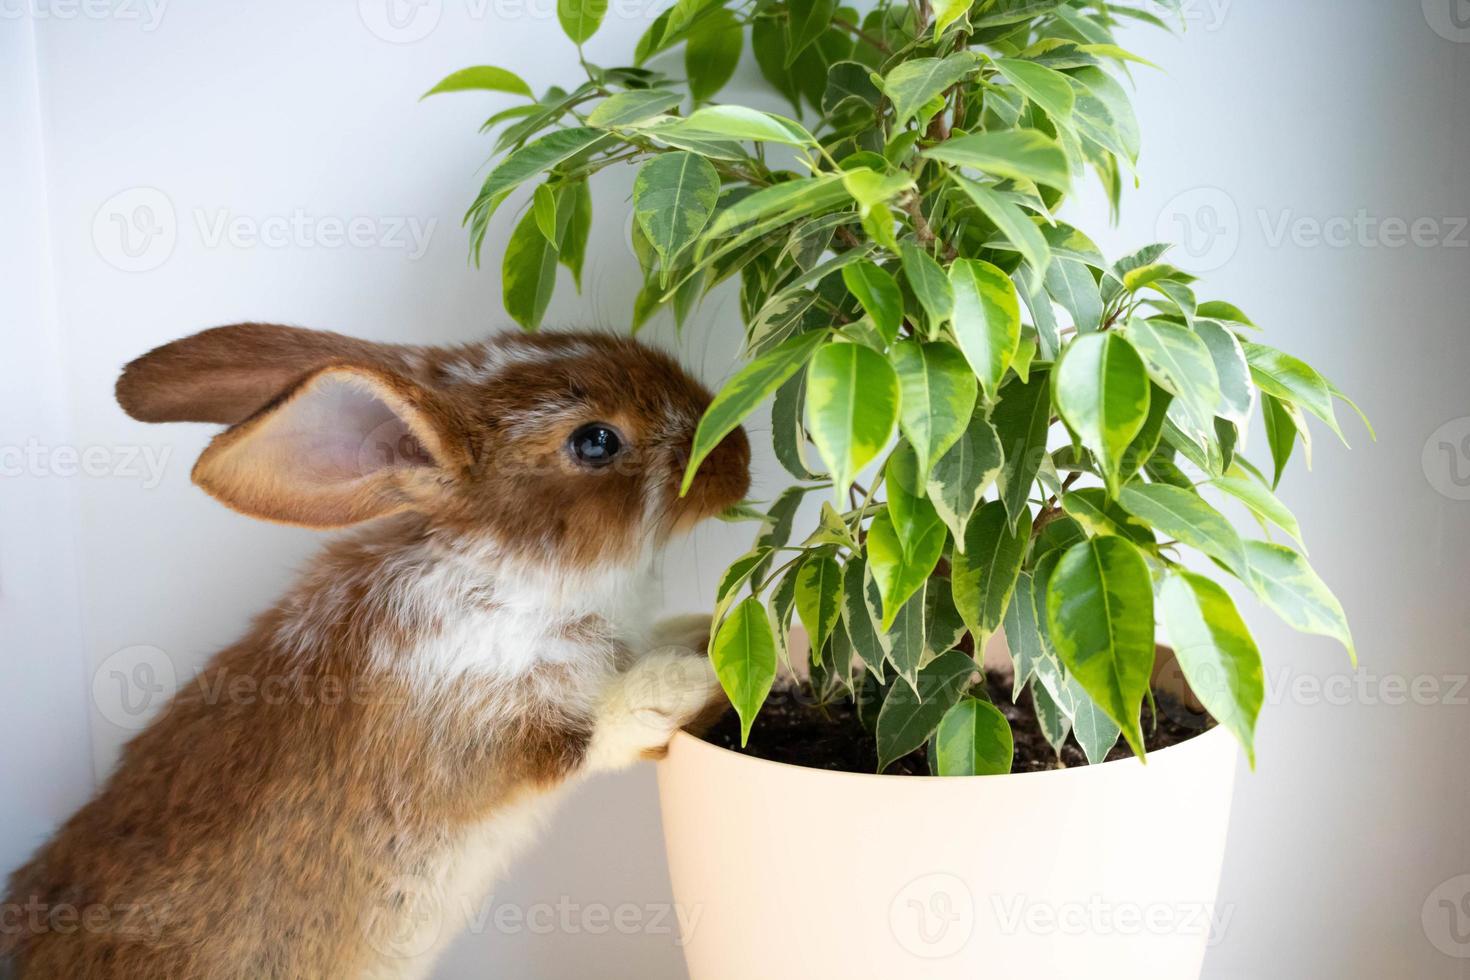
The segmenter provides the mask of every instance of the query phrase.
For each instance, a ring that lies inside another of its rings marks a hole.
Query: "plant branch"
[[[837,18],[832,21],[832,26],[845,30],[855,37],[884,54],[888,55],[892,53],[891,46],[883,40],[872,35],[856,25],[842,19]]]

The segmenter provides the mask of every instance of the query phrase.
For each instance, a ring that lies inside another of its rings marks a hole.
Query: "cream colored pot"
[[[754,759],[679,733],[659,769],[661,805],[670,869],[691,980],[916,980],[996,977],[1197,979],[1208,947],[1223,937],[1232,911],[1216,904],[1238,751],[1228,732],[1217,728],[1179,745],[1151,754],[1146,766],[1135,760],[1040,773],[968,778],[895,777],[816,770]]]

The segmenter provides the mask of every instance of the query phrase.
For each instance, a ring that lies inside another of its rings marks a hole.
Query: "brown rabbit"
[[[117,385],[118,402],[137,420],[227,423],[194,467],[193,480],[227,505],[252,516],[322,529],[373,522],[325,549],[286,596],[208,665],[126,749],[112,778],[13,878],[0,914],[0,967],[25,978],[280,978],[424,976],[453,933],[457,911],[474,906],[546,814],[558,791],[583,774],[659,755],[672,733],[723,702],[707,658],[690,653],[707,641],[708,618],[646,628],[653,556],[670,535],[741,500],[748,486],[749,444],[738,429],[710,455],[688,495],[678,496],[680,474],[709,394],[668,357],[631,340],[592,334],[507,335],[453,349],[385,345],[283,326],[248,324],[212,329],[157,349],[127,366]]]

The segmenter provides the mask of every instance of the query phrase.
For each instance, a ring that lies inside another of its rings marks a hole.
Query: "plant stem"
[[[891,54],[893,49],[884,41],[870,34],[856,25],[838,18],[832,21],[832,26],[845,30],[860,40],[886,55]]]

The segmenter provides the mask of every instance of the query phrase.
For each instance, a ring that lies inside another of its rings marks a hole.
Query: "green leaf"
[[[813,331],[793,337],[746,365],[719,391],[701,419],[694,437],[690,460],[685,472],[680,495],[687,493],[699,465],[712,450],[772,393],[804,366],[828,336],[827,331]]]
[[[808,407],[811,437],[834,479],[834,491],[841,502],[857,473],[874,460],[892,437],[899,410],[899,384],[895,372],[884,357],[866,346],[849,343],[832,343],[819,350],[808,368]]]
[[[1124,455],[1120,476],[1125,481],[1137,473],[1154,455],[1159,446],[1168,410],[1174,397],[1156,385],[1150,385],[1149,414],[1142,428]]]
[[[948,711],[964,693],[976,668],[974,660],[958,650],[942,654],[917,674],[916,690],[905,684],[893,684],[879,714],[876,731],[879,759],[878,772],[883,771],[891,763],[923,745]]]
[[[953,310],[954,298],[950,284],[943,269],[927,252],[910,242],[901,243],[901,259],[905,278],[935,327],[949,319]]]
[[[800,95],[791,71],[785,66],[784,56],[788,45],[785,27],[786,18],[767,15],[753,17],[751,24],[751,45],[759,70],[767,82],[791,103],[795,112],[800,115]]]
[[[896,339],[903,319],[903,298],[899,286],[891,275],[871,261],[864,260],[842,268],[842,275],[844,283],[862,307],[886,342],[891,343]]]
[[[1075,260],[1100,271],[1106,271],[1109,267],[1101,252],[1093,241],[1076,228],[1063,222],[1057,222],[1052,225],[1043,225],[1040,229],[1055,257]]]
[[[953,329],[960,348],[988,398],[993,398],[1019,347],[1021,332],[1019,297],[1012,281],[996,266],[977,259],[956,259],[950,268],[949,279],[953,296]]]
[[[1115,157],[1116,161],[1131,169],[1138,156],[1139,140],[1137,124],[1126,94],[1120,87],[1114,95],[1101,92],[1102,86],[1089,86],[1073,76],[1071,80],[1076,107],[1071,121],[1080,135],[1090,143]],[[1112,81],[1107,75],[1099,71],[1097,76]],[[1084,68],[1074,74],[1089,70]]]
[[[1194,328],[1207,347],[1215,367],[1220,389],[1220,400],[1215,414],[1241,426],[1248,425],[1251,417],[1254,400],[1250,369],[1240,342],[1231,331],[1213,320],[1198,320]]]
[[[1065,678],[1065,685],[1072,698],[1072,713],[1073,733],[1083,750],[1090,765],[1096,765],[1106,761],[1108,755],[1122,733],[1119,727],[1088,694],[1076,678],[1070,675]]]
[[[678,120],[663,116],[629,127],[667,147],[695,152],[711,160],[742,162],[748,159],[748,155],[738,142],[698,133],[681,132],[678,128]]]
[[[1243,580],[1248,576],[1248,564],[1242,541],[1228,520],[1193,491],[1166,484],[1133,484],[1123,487],[1119,501],[1127,511],[1163,533],[1218,560]]]
[[[554,131],[509,154],[487,177],[472,208],[476,210],[503,196],[530,177],[551,169],[579,153],[598,148],[613,139],[608,133],[592,127],[577,127]]]
[[[856,61],[838,61],[829,67],[827,85],[822,98],[821,108],[823,113],[830,117],[861,108],[871,109],[876,106],[882,94],[873,82],[871,68]]]
[[[1077,260],[1054,255],[1045,277],[1045,287],[1049,295],[1070,314],[1079,333],[1086,333],[1098,330],[1104,312],[1104,308],[1097,284],[1091,273],[1083,263]]]
[[[872,240],[891,252],[898,252],[900,247],[894,229],[895,219],[891,210],[885,205],[871,205],[868,214],[862,217],[861,222],[863,228]]]
[[[700,261],[705,261],[710,244],[719,243],[719,254],[725,254],[745,243],[753,240],[777,226],[783,226],[807,214],[842,204],[849,200],[839,175],[829,174],[820,177],[800,178],[758,190],[721,209],[708,227],[697,250]]]
[[[1013,688],[1013,703],[1018,700],[1023,689],[1035,672],[1037,663],[1047,655],[1042,646],[1033,591],[1033,579],[1029,573],[1021,572],[1018,576],[1015,588],[1002,620],[1002,626],[1014,667]]]
[[[1329,380],[1325,379],[1333,397],[1342,401],[1356,414],[1367,431],[1371,439],[1376,442],[1377,438],[1375,429],[1366,413],[1358,406],[1356,402]]]
[[[940,776],[963,776],[1002,775],[1010,772],[1014,753],[1013,740],[1009,721],[993,704],[971,697],[964,697],[945,713],[937,728],[937,747],[936,774]]]
[[[885,510],[874,517],[868,529],[867,546],[868,568],[879,588],[883,613],[880,625],[884,630],[891,628],[902,606],[924,585],[942,555],[946,537],[946,530],[929,503],[921,498],[917,500],[918,518],[906,529],[895,524],[891,511]]]
[[[974,412],[977,395],[976,379],[960,352],[947,342],[922,343],[916,340],[906,340],[894,346],[890,355],[899,378],[901,394],[900,428],[917,455],[919,473],[927,475],[935,461],[950,449],[963,435]]]
[[[504,92],[534,98],[532,90],[519,76],[505,69],[493,66],[476,66],[457,71],[447,76],[424,94],[421,99],[434,94],[475,90]]]
[[[589,126],[606,129],[635,124],[659,115],[680,104],[683,98],[680,93],[666,90],[635,90],[616,93],[600,103],[588,114],[587,121]]]
[[[1142,699],[1147,692],[1154,659],[1154,616],[1152,583],[1148,566],[1137,547],[1122,537],[1101,537],[1075,545],[1061,557],[1047,587],[1048,636],[1065,666],[1109,718],[1118,725],[1136,755],[1142,758],[1145,753],[1140,717]]]
[[[951,180],[964,191],[1000,232],[1034,269],[1044,273],[1050,261],[1050,251],[1045,238],[1028,216],[1015,204],[1000,195],[991,188],[951,173]]]
[[[823,501],[820,509],[818,526],[804,542],[802,547],[809,548],[831,545],[847,548],[856,553],[860,551],[861,547],[846,524],[843,518],[829,502]]]
[[[1007,2],[991,4],[984,12],[977,14],[972,23],[972,29],[976,31],[1028,21],[1047,13],[1055,11],[1062,6],[1063,0],[1007,0]]]
[[[1017,582],[1026,546],[1030,538],[1030,520],[1011,521],[1002,503],[996,501],[985,504],[975,513],[966,529],[963,550],[957,548],[952,556],[952,587],[955,604],[975,638],[977,651],[982,650],[989,637],[1000,627]]]
[[[1150,375],[1157,384],[1174,395],[1185,408],[1187,416],[1201,432],[1213,432],[1212,420],[1220,398],[1219,381],[1209,349],[1201,338],[1187,327],[1161,320],[1133,318],[1123,331],[1146,363]]]
[[[950,580],[936,575],[930,578],[925,588],[925,619],[927,628],[925,662],[959,645],[967,633],[967,627],[954,604]]]
[[[914,185],[913,178],[906,174],[892,174],[880,173],[865,167],[858,167],[843,172],[843,185],[858,205],[860,216],[867,217],[874,208],[881,206],[898,195],[912,189]]]
[[[691,26],[697,23],[704,17],[718,9],[715,0],[677,0],[669,12],[669,18],[660,41],[661,46],[666,48],[679,40]]]
[[[894,108],[893,126],[897,129],[943,92],[975,71],[979,61],[973,53],[959,52],[944,58],[916,58],[902,62],[889,72],[883,81],[883,89]]]
[[[934,26],[934,38],[939,38],[944,32],[948,26],[966,15],[974,4],[975,0],[938,0],[933,6]]]
[[[1163,281],[1177,280],[1182,281],[1193,281],[1193,277],[1189,276],[1174,266],[1166,263],[1151,263],[1131,268],[1123,274],[1123,285],[1131,292],[1138,292],[1146,287],[1159,285]],[[1191,306],[1190,313],[1195,312]]]
[[[750,580],[757,569],[768,562],[773,552],[772,548],[759,546],[736,560],[724,571],[717,587],[713,618],[717,621],[721,620],[743,585]],[[765,520],[765,515],[760,515],[761,520]]]
[[[1254,728],[1264,700],[1264,675],[1260,652],[1228,593],[1214,581],[1183,570],[1167,575],[1159,596],[1166,628],[1177,659],[1190,688],[1209,713],[1237,737],[1254,768]]]
[[[580,293],[581,277],[592,218],[592,201],[590,188],[584,179],[561,185],[556,197],[556,211],[559,216],[565,216],[559,244],[558,261],[570,271],[576,288]]]
[[[1265,345],[1245,342],[1242,346],[1253,377],[1261,390],[1283,401],[1297,405],[1319,418],[1341,439],[1345,440],[1334,414],[1331,386],[1317,371],[1297,358]]]
[[[1023,264],[1012,273],[1012,279],[1031,316],[1035,330],[1038,356],[1044,360],[1053,360],[1058,356],[1061,346],[1060,330],[1051,299],[1047,295],[1043,287],[1044,277],[1037,274],[1033,268]],[[1004,250],[1015,250],[1009,243],[1001,239],[994,247]],[[1018,371],[1018,375],[1024,381],[1028,380],[1027,376]]]
[[[1283,401],[1267,394],[1262,396],[1262,410],[1264,425],[1273,462],[1273,478],[1271,486],[1273,490],[1278,486],[1294,449],[1298,429],[1294,419]]]
[[[673,265],[678,255],[697,238],[711,217],[719,197],[720,179],[713,165],[698,155],[686,152],[672,152],[654,156],[641,167],[634,182],[633,203],[635,217],[647,238],[659,255],[665,270]]]
[[[766,609],[757,598],[750,597],[738,604],[720,625],[710,648],[710,657],[721,684],[740,718],[742,746],[747,743],[752,723],[770,691],[776,672],[776,641]]]
[[[1111,74],[1096,66],[1084,66],[1070,73],[1079,114],[1094,113],[1093,102],[1099,103],[1105,110],[1105,115],[1124,151],[1125,159],[1129,163],[1136,161],[1141,143],[1138,121],[1134,113],[1130,93]]]
[[[994,428],[982,415],[976,414],[955,444],[934,463],[927,480],[927,495],[941,519],[950,530],[959,549],[963,551],[964,530],[985,492],[1001,473],[1003,457],[999,440]]]
[[[791,0],[788,4],[790,20],[788,31],[788,44],[784,62],[786,68],[791,68],[801,54],[829,29],[838,5],[837,0]]]
[[[888,652],[888,662],[892,664],[897,674],[913,689],[917,689],[919,670],[928,649],[927,628],[927,580],[920,588],[899,610],[892,624],[885,632],[885,641]]]
[[[1031,688],[1035,716],[1044,737],[1052,748],[1059,756],[1072,727],[1071,720],[1043,684],[1033,684]]]
[[[1059,414],[1098,462],[1111,495],[1117,494],[1124,454],[1148,419],[1150,388],[1143,359],[1123,337],[1113,332],[1081,334],[1067,347],[1055,372],[1054,391]]]
[[[1263,541],[1247,541],[1244,545],[1249,562],[1251,579],[1256,594],[1289,625],[1302,632],[1330,637],[1343,643],[1355,668],[1357,663],[1357,655],[1346,618],[1340,603],[1304,558],[1288,547]]]
[[[816,480],[820,476],[809,467],[806,450],[806,435],[803,422],[805,406],[805,375],[799,372],[780,386],[776,392],[771,411],[773,448],[778,460],[790,475],[799,481]]]
[[[1056,141],[1033,128],[976,133],[952,138],[924,151],[923,156],[958,166],[973,168],[997,177],[1027,180],[1065,191],[1070,188],[1070,166],[1064,151]]]
[[[553,243],[546,238],[537,223],[534,209],[529,209],[516,226],[507,244],[502,263],[503,304],[506,310],[524,330],[533,332],[539,327],[553,293],[558,253]]]
[[[757,548],[763,548],[773,553],[778,549],[788,544],[793,530],[797,512],[809,487],[797,485],[785,488],[767,511],[762,522],[762,530],[756,541]],[[758,565],[752,573],[752,580],[758,588],[763,584],[770,564],[769,559]]]
[[[1082,527],[1089,536],[1114,535],[1125,537],[1139,544],[1153,544],[1156,539],[1145,523],[1133,517],[1116,502],[1109,497],[1103,488],[1090,487],[1068,491],[1062,495],[1063,510]]]
[[[719,92],[732,76],[738,64],[743,45],[743,28],[741,22],[727,9],[720,7],[710,11],[691,29],[684,53],[685,70],[691,94],[696,101],[707,100]]]
[[[851,639],[839,617],[831,636],[830,647],[832,654],[830,676],[837,680],[848,693],[853,692],[853,663],[855,650]]]
[[[867,573],[866,560],[856,557],[848,561],[844,569],[842,600],[842,619],[855,649],[869,670],[881,675],[883,661],[887,658],[890,648],[889,637],[877,629],[874,614],[881,602],[876,585]]]
[[[548,183],[535,188],[533,195],[532,208],[537,226],[547,240],[554,246],[558,245],[557,236],[557,222],[556,193]]]
[[[1029,383],[1013,380],[1002,388],[991,418],[999,438],[1005,459],[1004,466],[998,480],[998,490],[1012,521],[1017,521],[1025,512],[1030,490],[1045,457],[1051,405],[1049,372],[1033,371]]]
[[[1035,577],[1036,610],[1044,648],[1048,653],[1036,662],[1036,675],[1041,684],[1033,686],[1033,691],[1044,690],[1072,725],[1076,737],[1090,765],[1105,762],[1122,731],[1098,706],[1074,676],[1065,673],[1050,639],[1047,624],[1047,593],[1050,580],[1061,555],[1053,552],[1037,565]]]
[[[557,18],[564,32],[578,47],[594,35],[606,14],[608,5],[607,0],[557,0]]]
[[[1188,325],[1192,327],[1196,326],[1197,296],[1187,285],[1169,278],[1149,283],[1151,288],[1165,296],[1169,303],[1175,307]],[[1157,305],[1157,301],[1149,300]]]
[[[688,117],[676,119],[662,124],[653,131],[667,134],[742,141],[767,142],[796,146],[813,146],[816,141],[806,129],[792,119],[738,105],[718,105],[698,109]]]
[[[1039,353],[1039,338],[1034,328],[1023,328],[1021,338],[1017,351],[1012,360],[1011,368],[1023,382],[1029,380],[1030,367]]]
[[[808,634],[814,655],[819,655],[838,620],[841,610],[842,568],[833,557],[818,555],[800,564],[795,580],[796,588],[795,600],[797,613]]]
[[[1020,92],[1059,122],[1065,122],[1071,117],[1075,101],[1073,85],[1066,75],[1033,62],[1014,59],[1003,58],[995,61],[995,65],[1002,75],[1016,87]]]
[[[1292,513],[1280,499],[1266,487],[1252,480],[1226,476],[1213,479],[1210,485],[1241,501],[1258,517],[1281,528],[1301,545],[1303,540],[1299,523]]]

